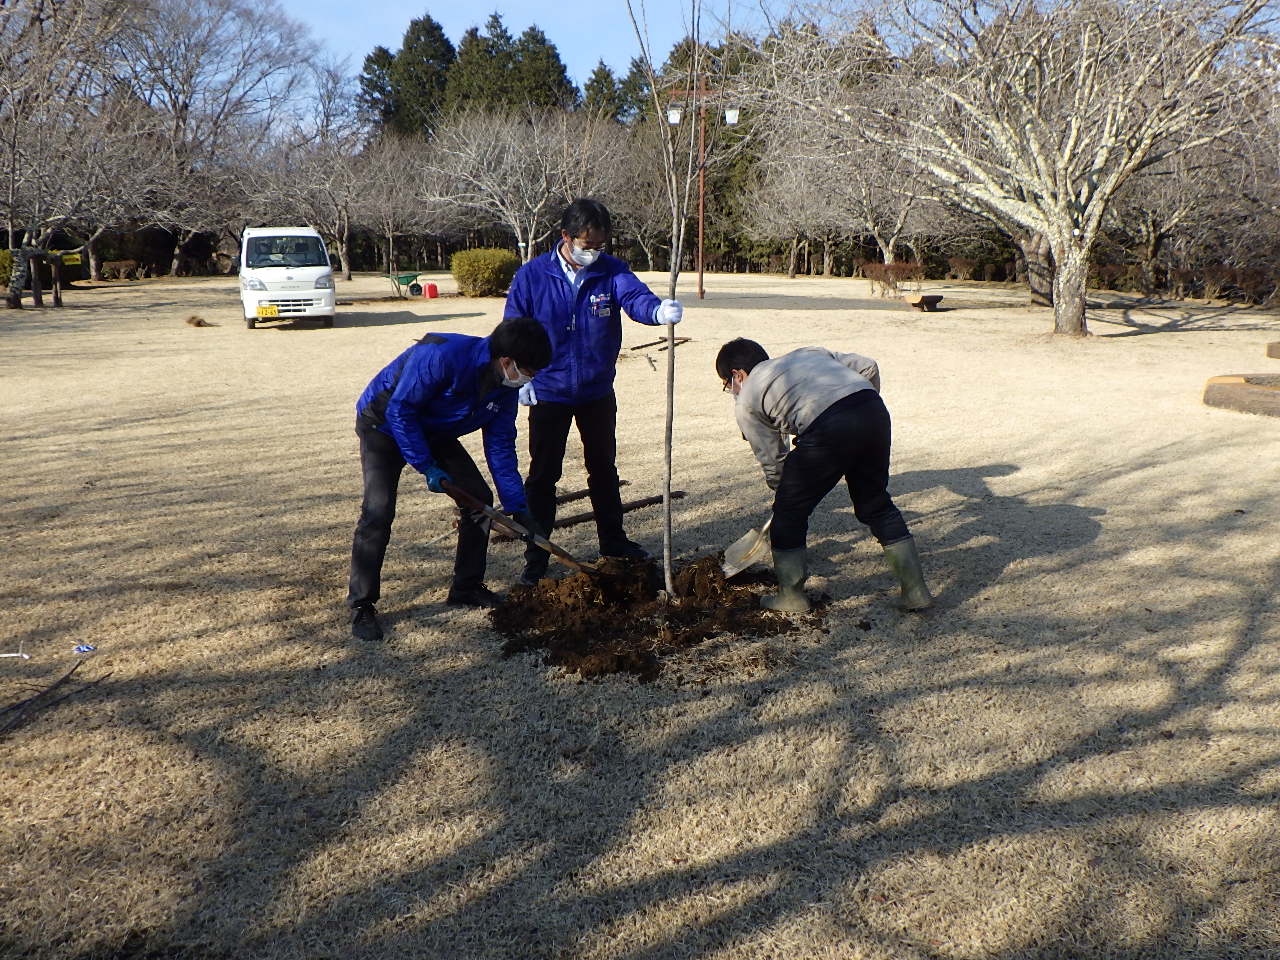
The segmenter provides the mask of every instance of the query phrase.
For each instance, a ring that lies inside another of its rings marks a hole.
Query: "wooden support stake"
[[[666,340],[656,340],[631,347],[633,351],[655,346],[662,345],[659,350],[666,349]],[[689,341],[690,337],[675,337],[676,345]]]
[[[595,520],[595,515],[592,510],[556,519],[553,527],[557,529]],[[622,503],[622,509],[624,513],[647,506],[660,504],[664,501],[662,495],[656,495]],[[491,540],[497,542],[515,539],[510,534],[495,527],[491,534]],[[681,499],[686,495],[684,491],[672,491],[672,499]]]

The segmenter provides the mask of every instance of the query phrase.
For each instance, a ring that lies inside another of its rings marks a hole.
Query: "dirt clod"
[[[496,630],[509,637],[502,648],[505,656],[531,649],[546,649],[546,661],[587,677],[627,671],[649,681],[658,675],[663,657],[722,633],[755,636],[776,635],[819,623],[822,611],[798,619],[759,608],[758,593],[749,584],[737,585],[725,581],[718,557],[706,556],[675,569],[673,579],[676,595],[665,603],[662,598],[662,576],[657,563],[605,559],[596,564],[597,574],[578,573],[560,580],[546,579],[531,587],[516,586],[490,616]]]

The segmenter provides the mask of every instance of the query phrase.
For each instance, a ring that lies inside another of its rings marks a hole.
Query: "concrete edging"
[[[1280,374],[1246,374],[1211,377],[1207,382],[1202,400],[1206,405],[1248,413],[1280,417]]]

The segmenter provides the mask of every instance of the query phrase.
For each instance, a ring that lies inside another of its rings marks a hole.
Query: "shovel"
[[[732,578],[759,560],[763,559],[770,550],[769,530],[773,519],[772,515],[761,528],[751,530],[725,549],[722,570],[726,579]]]
[[[599,575],[599,571],[578,561],[567,552],[540,535],[534,533],[522,525],[450,482],[444,482],[442,486],[445,492],[457,502],[481,513],[522,541],[533,544],[557,557],[563,563],[580,572],[595,576]]]

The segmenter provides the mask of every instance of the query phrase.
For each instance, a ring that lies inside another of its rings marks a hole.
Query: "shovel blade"
[[[750,530],[732,544],[725,550],[722,570],[726,579],[731,578],[768,555],[770,544],[768,533],[772,518],[760,528]]]

